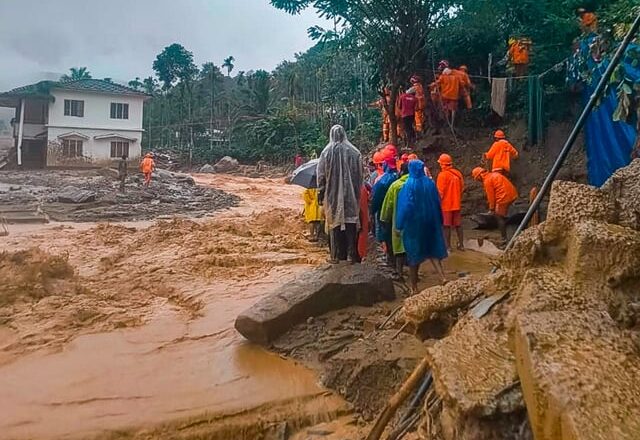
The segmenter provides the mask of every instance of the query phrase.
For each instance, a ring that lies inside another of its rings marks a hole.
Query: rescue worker
[[[360,194],[363,181],[363,173],[362,158],[358,149],[349,142],[345,129],[340,125],[334,125],[330,131],[330,141],[321,153],[317,168],[318,200],[323,207],[325,219],[330,238],[330,245],[331,255],[329,260],[330,264],[336,264],[340,261],[350,261],[355,264],[359,259],[357,252],[357,227],[360,215]]]
[[[494,142],[488,152],[484,154],[484,160],[492,160],[491,171],[496,171],[501,172],[506,175],[509,175],[511,169],[510,167],[511,159],[517,159],[519,155],[518,151],[515,148],[506,138],[505,133],[501,130],[497,130],[494,134]]]
[[[442,264],[442,260],[448,256],[442,226],[442,213],[438,191],[434,182],[425,175],[423,162],[419,160],[413,160],[408,163],[409,177],[399,192],[397,204],[397,229],[401,231],[403,244],[406,254],[406,261],[409,268],[411,291],[415,295],[418,291],[418,276],[421,263],[430,259],[441,279],[442,283],[446,283],[446,278]]]
[[[372,161],[375,169],[370,175],[368,183],[373,186],[377,180],[384,174],[383,165],[385,156],[383,151],[376,151],[372,157]]]
[[[507,56],[509,61],[515,70],[515,76],[520,77],[528,75],[528,71],[530,59],[529,52],[530,52],[531,40],[527,38],[519,38],[511,37],[509,40],[509,46]]]
[[[458,77],[460,81],[460,99],[464,101],[465,106],[467,110],[471,110],[472,106],[471,91],[475,88],[468,74],[468,69],[466,65],[461,65],[458,69],[454,69],[454,72]]]
[[[119,190],[121,193],[125,193],[125,188],[126,180],[128,176],[128,165],[127,161],[128,157],[125,153],[121,158],[121,159],[118,163],[118,172],[119,186]]]
[[[148,188],[151,182],[152,174],[156,167],[155,164],[152,153],[147,153],[142,160],[140,164],[140,169],[143,174],[144,178],[144,186]]]
[[[309,242],[315,242],[319,241],[321,235],[323,218],[322,209],[318,201],[318,190],[314,188],[308,188],[303,192],[304,212],[305,221],[309,226],[310,229]]]
[[[424,129],[425,114],[426,104],[425,91],[420,79],[416,74],[410,78],[411,86],[410,92],[411,91],[415,92],[416,101],[415,112],[415,130],[418,136],[423,133]]]
[[[380,219],[387,224],[391,224],[391,243],[395,261],[395,267],[393,275],[394,280],[399,281],[403,281],[404,256],[405,252],[401,234],[397,227],[397,203],[398,195],[408,178],[408,161],[402,165],[400,176],[396,181],[392,183],[388,190],[383,202],[380,214]]]
[[[374,218],[376,223],[375,232],[376,238],[378,242],[383,244],[387,258],[387,264],[394,268],[394,257],[392,244],[391,223],[383,221],[380,216],[383,203],[390,186],[398,177],[396,166],[396,157],[391,154],[390,150],[387,150],[385,161],[385,173],[373,187],[370,207],[369,211]]]
[[[441,170],[437,178],[437,186],[440,197],[443,214],[443,223],[447,248],[452,249],[451,241],[452,229],[455,228],[458,240],[457,249],[463,251],[464,249],[464,242],[461,212],[461,203],[464,186],[464,178],[461,172],[453,167],[453,161],[451,156],[447,154],[442,154],[438,160]]]
[[[439,75],[440,74],[436,74],[435,81],[430,84],[428,88],[429,90],[429,105],[427,108],[427,113],[429,118],[429,122],[434,131],[435,135],[439,133],[442,123],[442,103],[438,85]]]
[[[416,141],[416,134],[414,126],[417,101],[415,90],[409,89],[407,92],[400,95],[400,108],[405,137],[405,144],[407,148],[412,148]]]
[[[453,125],[455,121],[455,117],[458,108],[458,104],[461,94],[461,87],[460,78],[454,74],[453,70],[447,67],[443,71],[438,80],[437,87],[445,114],[448,119],[450,124]]]
[[[382,114],[382,142],[388,142],[390,138],[390,121],[388,112],[386,104],[388,105],[390,101],[390,92],[386,87],[383,92],[384,96],[382,97],[373,105],[381,110]]]
[[[578,8],[577,12],[579,19],[582,32],[586,34],[596,33],[598,28],[598,19],[596,14],[592,12],[588,12],[585,8]]]
[[[510,180],[504,174],[497,172],[490,172],[480,167],[475,167],[472,172],[472,178],[477,181],[482,182],[487,200],[490,213],[496,217],[503,242],[506,243],[507,239],[506,220],[510,206],[518,197],[517,190]]]

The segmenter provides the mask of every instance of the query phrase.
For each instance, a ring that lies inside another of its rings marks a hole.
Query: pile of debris
[[[215,165],[206,164],[201,167],[198,172],[202,174],[222,173],[240,175],[248,177],[259,178],[263,177],[270,178],[276,178],[283,177],[291,173],[293,166],[276,166],[263,161],[259,161],[254,165],[244,165],[239,163],[238,160],[229,156],[224,156]]]
[[[419,434],[421,439],[475,439],[518,438],[555,439],[640,439],[640,276],[640,159],[615,173],[601,189],[570,182],[554,182],[546,222],[523,233],[512,248],[499,259],[496,272],[483,278],[459,280],[444,287],[434,287],[406,300],[397,320],[397,325],[409,328],[422,338],[442,337],[427,344],[427,361],[433,378],[434,394],[425,403]]]
[[[120,193],[116,170],[109,169],[99,170],[65,170],[13,171],[0,173],[0,203],[3,207],[1,211],[24,212],[20,218],[25,217],[25,212],[44,213],[50,218],[57,221],[82,221],[145,220],[179,214],[184,214],[193,217],[201,217],[218,210],[235,206],[240,202],[240,197],[210,187],[196,186],[193,178],[187,174],[176,173],[161,169],[156,170],[150,187],[144,187],[139,176],[133,173],[127,180],[124,193]]]

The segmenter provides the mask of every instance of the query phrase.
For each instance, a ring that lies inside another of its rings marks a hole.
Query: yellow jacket
[[[303,194],[304,205],[304,209],[305,221],[308,223],[315,221],[323,221],[323,216],[322,209],[318,202],[318,189],[306,189]]]

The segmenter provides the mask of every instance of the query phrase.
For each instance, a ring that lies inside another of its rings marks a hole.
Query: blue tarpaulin
[[[595,186],[601,186],[616,170],[629,164],[631,160],[631,153],[637,134],[635,126],[624,122],[614,122],[613,116],[618,104],[617,92],[616,87],[610,87],[610,89],[589,117],[585,129],[585,141],[586,147],[589,183]],[[584,83],[583,97],[585,104],[588,101],[609,64],[608,59],[597,64],[590,55],[590,46],[596,36],[592,35],[581,42],[580,54],[575,55],[573,63],[580,63],[590,71],[590,80]],[[624,57],[622,62],[628,78],[635,82],[640,81],[640,66],[633,67],[631,57]],[[577,68],[575,64],[569,68],[569,81],[575,83],[578,79]],[[626,51],[639,50],[639,46],[631,45]]]

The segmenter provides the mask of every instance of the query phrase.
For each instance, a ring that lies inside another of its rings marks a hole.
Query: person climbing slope
[[[142,160],[140,164],[140,169],[143,174],[144,178],[144,186],[148,187],[151,182],[152,174],[156,167],[155,162],[151,153],[147,153]]]
[[[330,131],[330,141],[321,153],[317,168],[318,198],[324,210],[325,218],[330,237],[331,256],[329,262],[335,264],[339,262],[349,260],[356,263],[359,259],[357,253],[357,227],[359,220],[361,186],[363,182],[363,170],[361,154],[348,140],[345,129],[340,125],[334,125]]]
[[[494,142],[488,152],[484,154],[484,159],[492,161],[491,167],[491,171],[496,171],[501,172],[506,175],[509,175],[511,168],[511,159],[517,159],[519,155],[518,151],[515,148],[506,138],[505,133],[501,130],[497,130],[494,134]]]
[[[409,160],[402,165],[399,179],[392,183],[388,190],[383,202],[380,214],[380,219],[387,224],[391,224],[391,237],[392,251],[394,255],[395,263],[394,279],[398,281],[402,281],[403,277],[404,257],[405,251],[402,240],[402,235],[397,228],[397,203],[398,195],[408,178],[408,166]]]
[[[517,189],[507,177],[501,173],[497,172],[490,172],[480,167],[475,167],[472,172],[472,178],[477,181],[482,183],[484,188],[490,213],[496,216],[503,242],[507,242],[506,219],[510,206],[518,197]]]
[[[449,124],[453,125],[455,121],[455,116],[458,109],[458,104],[461,94],[461,84],[460,79],[453,71],[453,70],[447,67],[443,71],[438,80],[437,85],[445,115],[447,116]]]
[[[421,79],[417,75],[413,75],[410,80],[411,86],[408,92],[414,92],[416,97],[415,116],[415,127],[416,135],[418,136],[423,133],[424,129],[425,116],[426,102],[425,91]]]
[[[452,249],[451,241],[452,229],[456,230],[457,237],[458,241],[457,246],[457,250],[464,250],[464,243],[461,212],[461,203],[464,186],[464,178],[461,172],[453,167],[453,161],[451,156],[447,154],[442,154],[438,160],[441,170],[437,178],[437,186],[441,200],[441,204],[443,213],[443,223],[447,248]]]
[[[431,260],[442,282],[446,284],[446,278],[442,264],[442,260],[448,256],[442,226],[442,213],[440,200],[435,183],[425,175],[423,162],[419,160],[413,160],[408,163],[409,177],[398,195],[397,218],[397,228],[402,234],[402,239],[406,254],[406,258],[409,269],[411,289],[412,294],[416,294],[419,290],[417,285],[420,266],[427,259]]]

